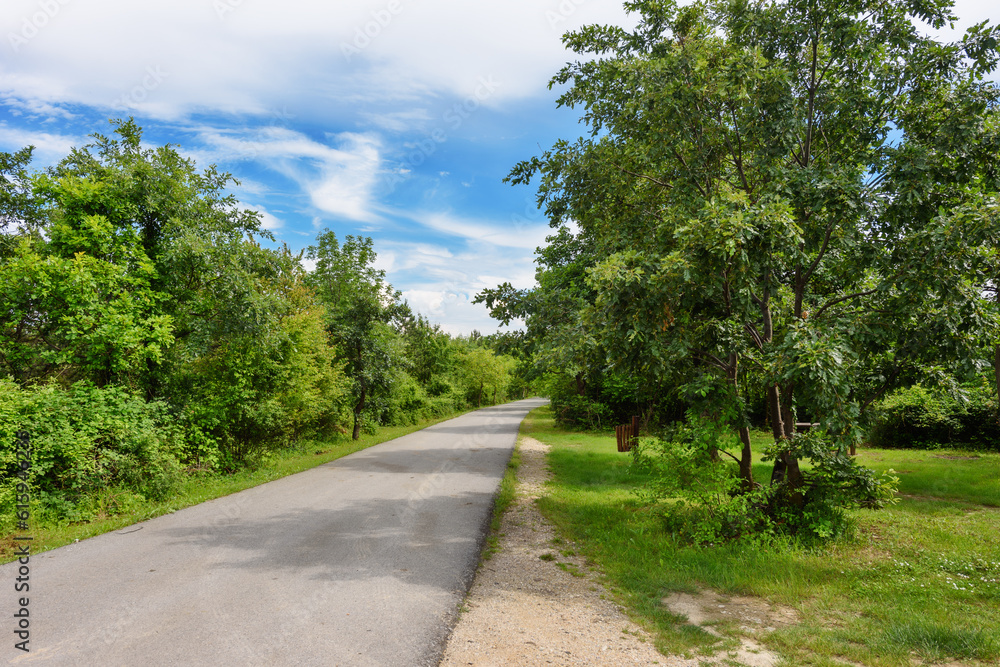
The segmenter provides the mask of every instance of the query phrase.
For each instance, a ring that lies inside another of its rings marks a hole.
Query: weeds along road
[[[458,608],[473,578],[496,492],[524,416],[546,400],[529,399],[470,413],[287,478],[32,557],[30,594],[13,593],[17,562],[0,566],[0,663],[23,664],[147,667],[157,665],[436,665]],[[30,597],[30,653],[16,650],[14,606],[21,595]]]

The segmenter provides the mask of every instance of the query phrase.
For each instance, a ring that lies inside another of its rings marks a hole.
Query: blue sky
[[[560,138],[572,139],[580,134],[576,111],[556,108],[547,80],[571,57],[559,40],[564,31],[589,23],[630,24],[618,0],[507,0],[499,2],[428,0],[283,0],[4,0],[0,29],[0,151],[36,146],[36,168],[55,163],[94,132],[110,133],[109,118],[135,116],[150,144],[174,143],[201,167],[216,164],[242,181],[233,191],[243,205],[261,212],[265,226],[296,251],[310,244],[320,229],[371,236],[390,280],[415,309],[453,334],[497,330],[483,306],[470,304],[477,291],[506,281],[523,288],[534,284],[533,252],[550,230],[534,205],[534,190],[500,182],[517,161],[534,156]],[[985,0],[958,2],[959,28],[1000,14]]]

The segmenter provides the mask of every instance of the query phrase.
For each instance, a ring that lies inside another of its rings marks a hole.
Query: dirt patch
[[[780,627],[797,624],[799,620],[798,614],[794,609],[771,604],[759,598],[736,596],[726,596],[710,591],[703,591],[695,595],[677,593],[662,599],[663,604],[673,613],[687,617],[689,623],[700,626],[714,634],[719,634],[712,626],[719,623],[731,622],[737,624],[740,629],[750,632],[773,631]]]
[[[663,599],[662,603],[673,613],[686,617],[689,623],[700,627],[707,632],[721,638],[726,637],[713,626],[720,623],[735,623],[741,631],[753,633],[764,631],[769,632],[781,627],[798,623],[798,614],[794,609],[772,605],[759,598],[736,596],[724,596],[711,591],[703,591],[695,595],[677,593]],[[739,637],[740,647],[726,656],[729,660],[748,667],[773,667],[780,662],[780,656],[764,648],[752,639]]]
[[[938,455],[933,455],[933,458],[952,460],[977,460],[982,457],[977,455],[969,456],[960,456]]]

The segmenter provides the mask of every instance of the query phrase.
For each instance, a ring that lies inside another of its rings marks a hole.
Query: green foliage
[[[549,398],[558,423],[566,426],[587,428],[592,430],[605,429],[612,427],[613,412],[606,403],[579,392],[579,386],[573,379],[561,373],[551,372],[544,377],[543,392]]]
[[[895,448],[932,449],[956,445],[1000,451],[1000,415],[997,410],[996,394],[992,388],[984,384],[964,386],[953,392],[939,386],[932,389],[917,385],[894,392],[874,406],[870,413],[869,444],[874,447]]]
[[[148,402],[120,387],[112,385],[101,388],[88,383],[78,383],[65,388],[49,385],[26,391],[7,381],[0,383],[0,437],[0,463],[4,489],[0,511],[5,518],[13,516],[12,493],[14,476],[13,443],[10,432],[14,424],[31,434],[33,456],[29,484],[39,504],[39,514],[50,521],[86,521],[101,512],[111,514],[124,510],[135,498],[162,499],[174,489],[181,479],[181,468],[178,460],[183,444],[182,434],[164,402]]]
[[[157,363],[173,339],[171,317],[154,313],[161,298],[150,286],[155,270],[140,249],[121,250],[126,256],[116,263],[82,250],[63,257],[55,250],[64,237],[60,229],[53,229],[49,244],[28,236],[18,238],[10,256],[0,264],[0,352],[0,369],[21,381],[36,381],[55,376],[72,379],[87,379],[101,384],[119,382],[135,386],[148,363]],[[109,230],[99,219],[91,230],[98,235]]]
[[[869,468],[859,465],[857,461],[822,432],[811,431],[791,439],[778,441],[765,450],[763,461],[776,460],[785,453],[812,464],[802,471],[803,485],[794,489],[785,483],[769,488],[769,511],[785,532],[804,535],[811,539],[824,540],[840,536],[851,528],[845,510],[861,507],[872,509],[880,509],[898,501],[895,495],[900,482],[891,469],[879,475]]]
[[[720,459],[720,453],[736,459],[728,450],[737,450],[742,446],[724,421],[712,420],[691,410],[685,422],[674,425],[660,438],[642,438],[634,456],[636,467],[649,480],[637,493],[643,502],[659,508],[665,518],[667,530],[689,543],[710,544],[765,535],[793,535],[806,542],[822,541],[841,536],[851,528],[846,511],[856,507],[879,508],[894,502],[899,480],[890,471],[879,476],[836,447],[817,431],[801,435],[792,440],[782,440],[767,449],[762,461],[774,460],[785,453],[810,463],[803,471],[803,485],[794,487],[784,483],[747,489],[736,465]]]
[[[504,396],[517,362],[512,358],[504,355],[497,355],[489,348],[476,345],[470,345],[460,353],[457,362],[457,372],[465,388],[466,398],[477,407],[482,405],[484,400],[494,403],[498,397]]]
[[[327,312],[326,327],[347,375],[353,383],[352,396],[354,421],[353,438],[359,439],[366,413],[377,418],[392,390],[393,380],[399,377],[399,366],[403,363],[398,333],[389,325],[410,315],[408,307],[399,301],[401,294],[385,281],[385,272],[374,268],[375,254],[371,238],[347,236],[342,245],[333,232],[326,230],[317,237],[317,245],[308,247],[308,257],[316,262],[316,268],[308,275],[306,284],[313,288]]]
[[[182,334],[171,353],[165,385],[184,420],[189,439],[188,461],[200,468],[231,470],[258,461],[269,452],[284,447],[323,428],[335,428],[345,416],[349,383],[327,339],[325,309],[319,304],[311,290],[304,285],[304,272],[287,252],[270,251],[246,240],[211,251],[223,254],[215,265],[224,267],[220,277],[191,290],[189,298],[202,317],[184,316]]]
[[[734,436],[725,426],[690,412],[686,421],[675,425],[662,437],[641,439],[634,455],[635,468],[648,477],[648,483],[636,491],[644,503],[658,508],[665,520],[665,528],[685,542],[697,544],[717,544],[730,540],[778,532],[778,527],[768,511],[769,493],[760,487],[745,492],[733,466],[719,461],[717,453],[736,445]]]

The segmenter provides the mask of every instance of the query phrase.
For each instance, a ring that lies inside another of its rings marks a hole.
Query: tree
[[[308,276],[307,283],[314,288],[327,313],[327,329],[339,356],[345,363],[346,373],[353,383],[353,439],[359,439],[363,414],[372,399],[389,394],[393,377],[393,365],[399,363],[399,355],[394,352],[392,340],[396,333],[389,325],[409,314],[409,309],[399,301],[400,293],[385,281],[385,271],[374,268],[375,254],[371,238],[347,235],[342,246],[332,231],[326,230],[317,237],[317,245],[308,247],[308,257],[316,262],[316,267]]]
[[[690,397],[710,399],[702,410],[727,421],[741,436],[740,470],[747,489],[753,487],[743,382],[748,367],[765,379],[776,457],[771,483],[785,488],[789,503],[801,506],[808,488],[792,444],[798,413],[820,423],[839,448],[851,447],[861,436],[859,421],[864,410],[888,389],[943,364],[972,370],[981,336],[996,334],[996,325],[982,298],[984,264],[980,250],[997,231],[999,88],[983,78],[997,65],[997,30],[976,25],[960,43],[944,44],[919,34],[916,19],[939,28],[954,19],[947,3],[791,0],[786,2],[715,1],[678,9],[672,1],[640,0],[625,5],[640,17],[635,31],[591,25],[565,35],[565,44],[587,59],[567,65],[551,83],[568,86],[558,104],[581,108],[592,135],[573,143],[564,142],[513,169],[511,181],[525,184],[540,176],[538,199],[555,226],[575,221],[597,257],[585,276],[597,298],[580,308],[582,327],[606,351],[609,364],[686,386]]]
[[[200,284],[216,271],[196,256],[217,246],[237,243],[250,234],[271,238],[254,212],[240,209],[234,197],[223,192],[232,178],[212,167],[201,172],[171,146],[143,149],[141,128],[132,119],[113,121],[114,137],[92,134],[93,142],[72,152],[54,167],[38,174],[28,171],[31,149],[0,158],[0,168],[5,172],[0,208],[4,229],[2,257],[10,259],[1,269],[11,274],[5,284],[2,321],[5,362],[9,372],[22,381],[47,379],[57,376],[69,381],[86,377],[100,384],[121,383],[143,390],[150,399],[158,394],[164,373],[160,366],[174,336],[184,337],[193,318],[211,319],[212,313],[190,309]],[[189,271],[196,264],[202,274]]]
[[[501,355],[497,355],[489,348],[471,343],[466,350],[460,354],[460,372],[470,395],[475,395],[477,408],[481,406],[483,398],[486,392],[491,392],[495,403],[498,395],[504,392],[509,381],[515,364],[513,358]]]

